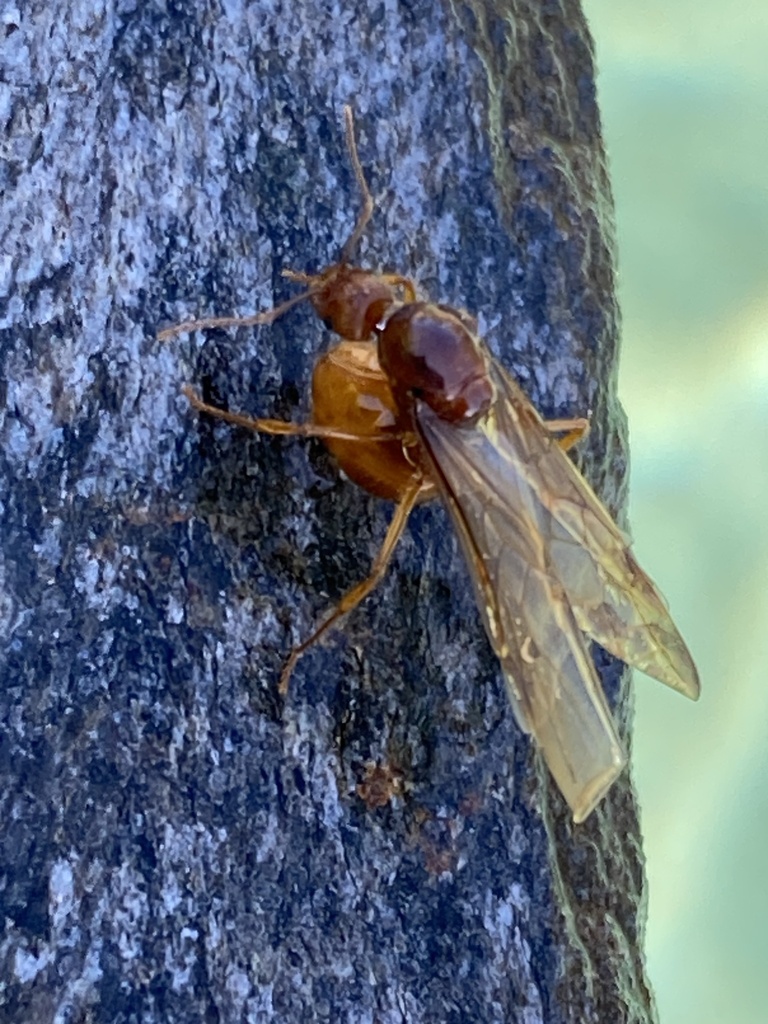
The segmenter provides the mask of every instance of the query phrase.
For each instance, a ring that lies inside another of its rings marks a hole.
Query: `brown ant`
[[[161,332],[160,338],[204,328],[266,325],[307,299],[325,324],[344,340],[319,357],[312,373],[312,420],[302,424],[233,414],[203,402],[189,386],[183,391],[196,410],[260,432],[322,438],[348,476],[371,494],[396,502],[395,512],[369,576],[346,592],[330,615],[290,654],[281,673],[280,692],[286,695],[290,677],[301,655],[368,595],[383,578],[413,507],[439,495],[447,505],[464,552],[489,638],[502,666],[513,710],[520,727],[534,736],[577,823],[590,814],[627,762],[585,641],[585,632],[614,655],[696,700],[700,686],[694,663],[655,586],[637,564],[622,534],[597,496],[564,453],[588,428],[584,419],[543,421],[517,384],[492,357],[477,335],[474,321],[465,312],[420,299],[410,278],[354,267],[351,259],[375,208],[357,153],[351,107],[345,107],[347,146],[364,205],[337,262],[314,275],[285,271],[286,276],[307,286],[305,291],[271,310],[245,318],[214,318],[184,322]]]

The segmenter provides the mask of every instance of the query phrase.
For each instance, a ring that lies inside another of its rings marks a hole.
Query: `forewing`
[[[629,552],[627,540],[582,476],[566,457],[518,386],[496,365],[491,368],[498,396],[489,413],[472,428],[458,428],[441,420],[425,406],[417,407],[417,421],[424,444],[468,561],[487,631],[503,668],[513,708],[522,727],[534,735],[557,782],[578,820],[583,820],[623,768],[624,755],[581,631],[586,632],[617,656],[693,698],[698,697],[698,679],[693,662],[656,589]]]
[[[552,518],[516,470],[516,462],[500,451],[484,432],[459,430],[443,423],[427,409],[418,413],[422,436],[466,556],[489,637],[503,669],[512,706],[522,728],[533,734],[557,783],[578,821],[584,820],[624,767],[625,757],[593,665],[560,581],[552,570],[547,553],[548,522]]]
[[[698,699],[700,687],[697,671],[685,643],[671,618],[663,597],[637,563],[628,546],[628,541],[585,479],[549,435],[541,420],[516,383],[496,364],[491,368],[499,396],[486,426],[509,459],[519,452],[519,472],[541,505],[550,515],[549,552],[558,576],[564,586],[579,627],[617,657],[692,699]]]

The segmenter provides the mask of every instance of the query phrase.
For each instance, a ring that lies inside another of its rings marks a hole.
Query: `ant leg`
[[[287,693],[291,675],[300,657],[312,646],[341,618],[350,612],[368,596],[383,579],[410,514],[416,504],[423,482],[421,475],[414,475],[413,481],[397,506],[383,543],[375,559],[369,576],[346,592],[328,618],[304,641],[293,648],[282,670],[279,685],[279,691],[284,697]]]
[[[184,385],[182,392],[193,407],[198,411],[232,424],[259,432],[275,435],[309,437],[317,437],[323,439],[370,442],[401,440],[406,436],[395,432],[371,435],[360,435],[310,423],[299,423],[268,418],[254,418],[241,414],[231,412],[209,404],[201,400],[189,385]]]
[[[214,328],[243,327],[270,324],[296,305],[308,299],[316,289],[311,288],[306,291],[289,299],[270,310],[247,317],[217,317],[186,321],[164,329],[156,335],[159,340],[164,341],[178,334],[193,331]],[[312,281],[311,279],[297,276],[298,280]]]
[[[589,418],[568,418],[544,421],[544,425],[548,432],[553,433],[565,432],[565,436],[557,440],[562,450],[567,451],[587,435],[590,428]]]

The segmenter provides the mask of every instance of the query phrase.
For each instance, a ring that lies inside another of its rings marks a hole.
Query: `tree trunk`
[[[349,585],[367,575],[392,509],[344,481],[321,443],[260,436],[197,418],[179,392],[185,381],[231,409],[286,419],[307,418],[309,375],[325,333],[308,305],[259,330],[197,332],[159,343],[156,330],[188,316],[256,312],[296,292],[281,270],[313,271],[335,261],[361,202],[343,140],[342,105],[354,107],[361,160],[378,204],[359,262],[412,277],[431,298],[470,310],[491,347],[546,416],[592,415],[581,464],[615,512],[621,507],[626,467],[622,416],[614,393],[618,335],[611,200],[596,104],[591,40],[576,0],[465,5],[405,0],[374,4],[271,3],[54,5],[30,1],[5,12],[0,102],[6,124],[0,303],[0,501],[3,761],[2,952],[0,1005],[8,1021],[180,1022],[649,1022],[655,1015],[642,960],[644,882],[635,802],[626,775],[586,824],[574,827],[537,754],[515,726],[445,511],[436,503],[415,512],[384,583],[346,623],[300,662],[284,702],[276,690],[284,656]],[[619,663],[598,654],[609,694],[626,729],[626,692]]]

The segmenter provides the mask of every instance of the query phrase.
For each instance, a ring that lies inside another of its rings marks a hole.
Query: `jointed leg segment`
[[[290,677],[299,658],[325,634],[338,620],[351,611],[367,597],[383,579],[397,544],[402,534],[409,516],[415,505],[423,482],[421,477],[414,477],[412,484],[398,504],[381,548],[375,559],[369,576],[346,592],[328,618],[304,641],[293,648],[285,664],[280,677],[279,689],[282,696],[287,694]]]
[[[329,617],[305,641],[293,648],[282,671],[279,686],[281,694],[286,695],[291,674],[299,658],[341,618],[355,608],[378,584],[385,574],[391,558],[411,512],[417,502],[423,483],[421,475],[414,474],[413,480],[397,506],[383,543],[367,578],[347,591]],[[188,384],[182,391],[195,409],[235,425],[271,434],[372,441],[373,440],[391,441],[397,438],[397,434],[392,433],[376,436],[366,435],[363,439],[358,435],[348,434],[330,428],[271,419],[253,418],[223,410],[202,401]]]
[[[568,418],[566,419],[556,419],[545,421],[544,425],[549,433],[559,433],[564,432],[564,436],[558,439],[558,444],[566,452],[589,433],[590,423],[587,418]]]
[[[391,442],[395,440],[406,441],[408,435],[390,431],[386,433],[368,435],[346,432],[333,427],[322,426],[311,423],[298,423],[268,418],[253,418],[242,414],[231,412],[209,404],[201,400],[190,385],[184,385],[182,392],[196,410],[234,425],[260,432],[274,435],[308,437],[317,437],[323,439],[369,442]]]

